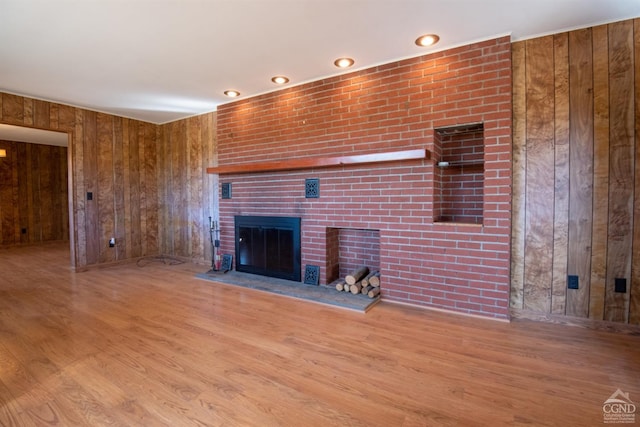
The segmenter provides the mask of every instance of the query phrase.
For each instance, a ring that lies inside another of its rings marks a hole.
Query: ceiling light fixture
[[[437,43],[440,39],[438,35],[434,34],[426,34],[428,35],[423,35],[419,37],[415,40],[415,44],[419,46],[424,47],[431,46]]]
[[[343,57],[345,58],[339,58],[334,61],[334,65],[340,68],[346,68],[351,67],[354,63],[355,61],[351,58]]]
[[[283,85],[281,84],[285,84],[289,82],[289,78],[288,78],[284,76],[274,76],[276,77],[272,77],[271,81],[276,84]]]
[[[229,97],[236,97],[240,96],[240,92],[235,90],[228,90],[224,91],[224,94]]]

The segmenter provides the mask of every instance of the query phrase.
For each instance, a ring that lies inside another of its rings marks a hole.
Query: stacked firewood
[[[370,271],[368,267],[362,266],[350,273],[345,278],[338,281],[335,286],[337,291],[349,292],[353,294],[362,294],[366,295],[370,298],[374,298],[380,294],[380,271]]]

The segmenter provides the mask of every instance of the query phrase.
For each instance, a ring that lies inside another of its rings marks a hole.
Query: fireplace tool
[[[217,221],[213,221],[211,216],[209,217],[210,227],[210,239],[212,250],[212,260],[211,271],[220,271],[221,263],[219,234],[220,232]]]

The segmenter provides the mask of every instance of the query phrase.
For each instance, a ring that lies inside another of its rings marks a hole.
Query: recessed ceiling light
[[[334,65],[340,68],[347,68],[353,65],[355,61],[351,58],[344,57],[346,58],[341,58],[337,59],[334,61]]]
[[[273,83],[281,85],[289,82],[289,78],[288,78],[284,76],[276,76],[271,79],[271,80]]]
[[[224,94],[229,97],[236,97],[240,96],[240,92],[239,92],[235,90],[227,90],[223,92],[225,93]]]
[[[434,34],[429,34],[421,36],[415,40],[415,44],[419,46],[425,47],[430,46],[436,44],[439,40],[439,36]]]

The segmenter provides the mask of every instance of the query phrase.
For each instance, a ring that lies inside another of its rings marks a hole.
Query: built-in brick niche
[[[379,271],[380,267],[380,230],[370,229],[331,228],[327,228],[327,254],[326,258],[327,262],[327,282],[328,284],[340,278],[344,278],[348,274],[362,266],[368,267],[370,271]]]
[[[437,166],[434,172],[434,222],[450,222],[482,224],[483,220],[484,184],[484,128],[482,123],[477,123],[436,129],[434,133],[434,143],[437,162]]]

